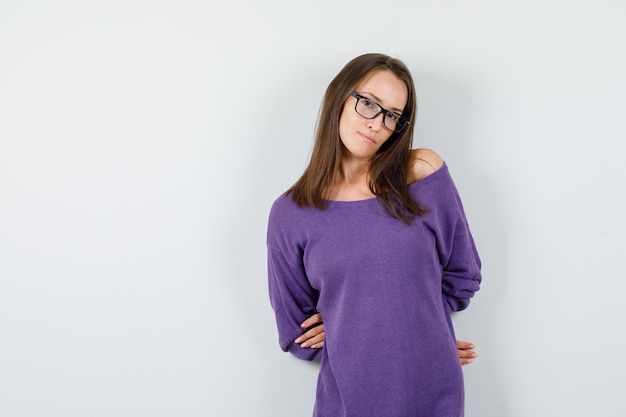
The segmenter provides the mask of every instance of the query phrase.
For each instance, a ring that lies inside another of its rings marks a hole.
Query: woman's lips
[[[372,143],[376,143],[372,138],[366,135],[359,132],[357,133],[366,141]]]

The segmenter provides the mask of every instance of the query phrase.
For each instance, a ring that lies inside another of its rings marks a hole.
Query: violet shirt
[[[409,225],[388,215],[376,198],[357,201],[329,201],[326,209],[299,208],[289,196],[282,195],[274,203],[270,212],[267,238],[270,301],[275,312],[281,348],[302,359],[321,360],[313,417],[463,417],[464,397],[463,378],[450,313],[467,307],[481,280],[479,259],[455,185],[445,164],[440,170],[409,186],[412,196],[430,212]],[[303,348],[292,342],[304,332],[298,325],[315,312],[321,312],[325,327],[325,340],[323,349]]]

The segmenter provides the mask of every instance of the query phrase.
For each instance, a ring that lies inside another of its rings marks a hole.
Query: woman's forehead
[[[408,97],[407,87],[403,81],[390,71],[386,70],[375,70],[368,74],[356,87],[357,93],[368,96],[375,100],[384,107],[390,110],[401,112],[406,105]]]

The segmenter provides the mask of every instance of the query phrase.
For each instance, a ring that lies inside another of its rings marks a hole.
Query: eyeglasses
[[[392,111],[387,110],[374,101],[366,97],[360,95],[352,91],[349,95],[357,99],[355,106],[355,110],[358,114],[367,119],[375,119],[380,113],[384,113],[383,122],[384,127],[394,132],[400,132],[410,123],[407,117]]]

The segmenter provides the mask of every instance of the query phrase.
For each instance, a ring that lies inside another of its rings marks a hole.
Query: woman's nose
[[[375,130],[379,130],[382,128],[383,122],[383,117],[384,117],[383,113],[380,113],[372,119],[368,119],[368,127],[371,129]]]

